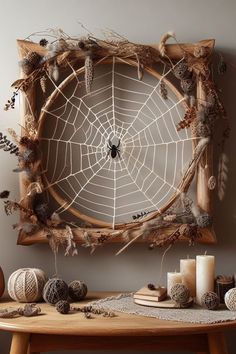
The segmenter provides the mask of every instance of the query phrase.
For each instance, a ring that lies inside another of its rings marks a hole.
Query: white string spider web
[[[95,67],[95,74],[91,93],[86,93],[85,88],[83,71],[77,72],[71,67],[72,73],[70,80],[66,79],[58,87],[54,82],[55,90],[43,109],[40,121],[40,136],[43,156],[42,161],[44,174],[47,182],[46,187],[60,204],[55,211],[60,214],[68,210],[81,218],[101,226],[111,225],[114,229],[116,224],[132,221],[135,215],[154,211],[160,211],[171,199],[175,194],[179,193],[178,186],[181,180],[185,168],[192,156],[192,138],[190,130],[184,129],[177,132],[176,125],[183,118],[186,107],[184,99],[166,79],[171,70],[161,75],[154,75],[145,71],[143,80],[139,81],[137,77],[137,68],[120,59],[113,58],[111,63],[101,63]],[[160,86],[161,80],[166,83],[168,90],[168,99],[164,100],[160,94]],[[114,159],[109,148],[109,142],[120,150],[113,148]]]

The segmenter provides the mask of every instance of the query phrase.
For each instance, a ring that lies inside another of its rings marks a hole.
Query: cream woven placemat
[[[223,322],[228,321],[236,320],[236,311],[230,311],[223,307],[215,311],[206,310],[194,304],[194,307],[186,309],[169,309],[148,307],[135,304],[133,300],[132,294],[121,294],[115,297],[110,297],[96,301],[94,301],[90,304],[97,307],[112,311],[117,311],[130,314],[139,315],[161,319],[166,320],[179,321],[184,322],[208,324]]]

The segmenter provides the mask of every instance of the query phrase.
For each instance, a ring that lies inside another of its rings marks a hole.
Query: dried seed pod
[[[52,70],[52,77],[56,83],[59,79],[59,74],[60,76],[59,69],[59,68],[57,64],[55,63]]]
[[[40,80],[40,86],[42,90],[43,93],[45,93],[47,88],[47,78],[45,75],[41,77]]]
[[[156,290],[156,288],[154,284],[150,283],[147,285],[147,286],[149,290]]]
[[[188,69],[188,65],[186,61],[183,60],[173,68],[173,74],[174,74],[176,78],[180,79],[180,80],[189,78],[191,74],[191,73]]]
[[[90,312],[84,312],[84,315],[86,319],[92,319],[92,316]]]
[[[196,83],[194,79],[192,78],[187,78],[189,79],[185,79],[181,80],[181,87],[184,92],[188,94],[192,92],[196,85]]]
[[[209,125],[207,124],[206,124],[199,122],[196,127],[196,135],[199,137],[207,137],[211,136],[212,132],[212,131]]]
[[[45,47],[47,46],[48,42],[49,41],[44,38],[42,38],[39,42],[40,46]]]
[[[93,61],[91,55],[87,55],[85,58],[85,82],[86,92],[89,93],[91,92],[91,87],[93,80],[94,74],[94,70]]]
[[[208,181],[208,186],[209,190],[214,190],[216,186],[216,177],[215,176],[211,176]]]
[[[162,79],[160,82],[160,87],[159,91],[161,96],[164,100],[167,100],[168,98],[168,91],[164,81]]]
[[[196,221],[197,225],[201,228],[204,228],[212,226],[213,221],[212,216],[208,215],[210,214],[204,213],[202,214],[200,214],[196,216]]]
[[[205,293],[204,293],[201,298],[201,305],[209,310],[215,310],[219,307],[220,301],[219,297],[218,296],[215,292],[210,291]]]
[[[5,190],[0,193],[0,197],[1,199],[5,199],[9,197],[10,193],[9,191]]]
[[[29,52],[29,54],[27,56],[27,60],[32,64],[34,68],[37,67],[41,59],[41,57],[38,53],[34,52]]]

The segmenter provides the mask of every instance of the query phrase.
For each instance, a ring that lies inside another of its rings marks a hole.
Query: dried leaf
[[[20,89],[20,88],[24,82],[26,80],[24,79],[18,79],[12,83],[11,86],[12,87],[19,89]]]

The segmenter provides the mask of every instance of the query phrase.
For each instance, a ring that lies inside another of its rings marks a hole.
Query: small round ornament
[[[14,300],[20,302],[36,302],[42,300],[42,294],[44,286],[47,280],[45,273],[41,269],[33,268],[23,268],[17,270],[9,276],[8,285],[8,292],[10,297]]]
[[[201,305],[209,310],[215,310],[219,307],[220,301],[219,296],[214,292],[211,291],[204,293],[201,298]]]
[[[187,303],[190,297],[190,292],[188,288],[183,284],[181,283],[177,283],[171,288],[170,292],[170,296],[172,300],[179,304],[183,304]]]
[[[75,301],[79,301],[85,298],[87,294],[88,288],[87,290],[87,286],[84,282],[77,280],[73,280],[69,285],[69,295],[71,299]]]
[[[64,314],[68,314],[70,310],[70,305],[68,301],[64,300],[61,300],[57,302],[56,305],[56,309],[59,313]]]
[[[236,311],[236,288],[234,288],[230,289],[225,295],[225,299],[224,297],[225,303],[227,307],[230,311]]]
[[[57,278],[53,278],[48,280],[44,287],[43,292],[43,299],[48,303],[52,305],[55,305],[58,301],[63,300],[67,300],[68,298],[69,291],[68,286],[62,279]]]

